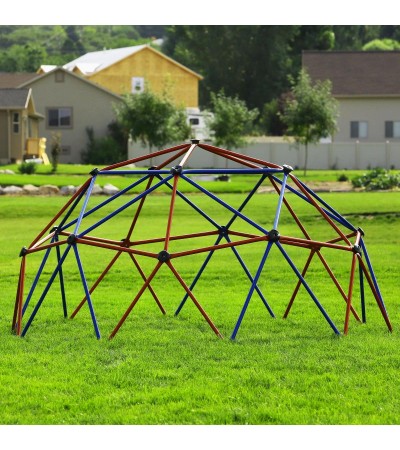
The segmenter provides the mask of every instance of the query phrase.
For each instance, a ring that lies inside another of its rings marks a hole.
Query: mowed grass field
[[[102,338],[97,341],[87,305],[72,319],[64,319],[58,281],[54,282],[25,337],[15,337],[10,330],[19,272],[21,247],[29,245],[67,200],[61,197],[0,197],[0,290],[1,294],[0,327],[0,424],[353,424],[400,424],[400,359],[399,240],[400,192],[375,193],[327,193],[320,196],[352,223],[363,228],[368,251],[393,327],[389,333],[371,292],[366,288],[367,324],[360,324],[351,317],[349,335],[337,337],[306,291],[302,287],[287,319],[282,317],[297,281],[296,277],[276,247],[272,247],[258,284],[277,318],[272,318],[256,293],[252,297],[235,341],[229,339],[251,285],[231,249],[218,250],[214,255],[193,292],[225,339],[218,339],[190,299],[177,317],[174,313],[185,292],[167,266],[163,265],[151,284],[167,312],[164,316],[149,291],[145,292],[114,338],[109,341],[108,336],[143,284],[132,261],[125,254],[121,256],[92,296],[93,303]],[[333,321],[342,333],[346,305],[320,263],[315,260],[311,265],[306,279]],[[165,235],[170,195],[149,195],[136,228],[139,240]],[[177,198],[171,233],[177,235],[211,230],[210,224]],[[88,284],[92,285],[116,253],[110,250],[78,245]],[[257,193],[244,211],[250,218],[268,229],[272,228],[278,196]],[[289,194],[294,209],[313,238],[324,239],[332,232],[313,208]],[[71,251],[64,268],[68,313],[73,311],[84,295],[76,262]],[[132,211],[126,210],[93,232],[115,239],[124,239],[132,221]],[[348,289],[351,253],[329,251],[325,256],[344,290]],[[193,280],[206,255],[202,253],[171,260],[187,285]],[[232,214],[202,195],[190,194],[189,198],[218,223],[226,224]],[[253,276],[265,248],[265,243],[236,247]],[[175,252],[214,244],[214,236],[173,242],[169,251]],[[27,256],[26,292],[30,287],[44,252]],[[279,228],[281,235],[299,235],[298,227],[283,207]],[[286,250],[301,271],[309,252],[293,247]],[[38,294],[43,289],[55,266],[55,255],[51,254],[37,288]],[[116,205],[108,205],[81,224],[88,227],[113,209]],[[146,276],[154,269],[156,262],[153,258],[137,257]],[[222,199],[237,208],[244,198],[238,194],[221,194]],[[356,281],[353,301],[360,315],[359,289]],[[35,293],[24,319],[24,325],[39,295]],[[248,225],[237,220],[237,229],[248,232]],[[162,251],[162,243],[148,246],[154,252]],[[93,205],[105,200],[93,198]],[[116,204],[122,205],[126,199],[120,199]]]

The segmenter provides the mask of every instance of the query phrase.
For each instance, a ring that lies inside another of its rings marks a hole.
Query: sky
[[[247,25],[289,25],[300,24],[304,25],[333,24],[349,25],[360,24],[379,25],[390,24],[393,17],[388,12],[397,10],[395,0],[387,0],[384,8],[369,8],[365,1],[357,0],[336,0],[332,2],[309,0],[286,0],[279,2],[268,0],[225,1],[203,0],[197,2],[181,0],[163,0],[141,1],[114,0],[110,2],[88,2],[84,0],[70,0],[66,3],[56,3],[52,0],[41,0],[37,2],[22,0],[18,2],[10,3],[6,11],[2,10],[0,18],[0,24],[19,25],[71,24],[82,25],[102,25],[106,24],[131,25]],[[11,5],[17,5],[18,9],[13,9]]]

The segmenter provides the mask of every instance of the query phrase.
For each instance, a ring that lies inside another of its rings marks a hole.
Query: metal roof
[[[78,68],[83,74],[87,75],[102,70],[107,67],[114,64],[123,59],[145,48],[148,45],[139,45],[137,46],[91,52],[86,54],[64,65],[64,68],[70,71],[74,70],[74,68]]]

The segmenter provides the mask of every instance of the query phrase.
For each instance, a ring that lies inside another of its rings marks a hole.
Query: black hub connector
[[[99,171],[98,167],[97,169],[96,167],[95,169],[93,169],[90,173],[91,176],[95,176],[98,175]]]
[[[360,227],[358,227],[357,230],[358,231],[360,232],[361,236],[365,236],[365,234],[364,230]]]
[[[283,172],[286,174],[288,174],[294,170],[293,167],[292,167],[289,165],[286,164],[282,166],[283,168]]]
[[[225,237],[229,236],[228,235],[229,230],[225,226],[221,226],[219,230],[220,236]]]
[[[25,256],[28,252],[27,248],[25,247],[23,247],[20,252],[19,256],[21,257]]]
[[[360,255],[361,255],[362,251],[361,253],[361,247],[359,245],[355,244],[356,245],[353,245],[352,249],[353,253]]]
[[[183,170],[182,166],[178,165],[173,167],[172,167],[170,171],[172,175],[177,175],[182,173],[182,168]]]
[[[67,241],[68,244],[72,245],[76,244],[77,240],[77,236],[74,234],[72,234],[68,236]]]
[[[271,242],[275,242],[279,241],[280,237],[280,235],[278,231],[274,229],[271,229],[268,234],[270,243]]]
[[[198,139],[191,139],[191,143],[194,144],[199,144],[200,140]]]
[[[147,169],[149,170],[157,170],[157,167],[156,166],[152,166]]]
[[[170,255],[166,250],[162,250],[158,255],[158,260],[163,263],[168,261],[170,259]]]

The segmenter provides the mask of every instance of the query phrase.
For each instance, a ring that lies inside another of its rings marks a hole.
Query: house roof
[[[0,88],[15,88],[24,83],[38,77],[37,73],[20,72],[14,73],[16,72],[0,72]]]
[[[302,56],[302,67],[306,68],[312,80],[316,81],[329,79],[332,83],[332,94],[337,97],[344,96],[400,96],[400,51],[373,51],[369,52],[363,51],[303,51]]]
[[[149,49],[174,64],[191,73],[200,79],[204,78],[195,72],[184,66],[148,45],[148,44],[134,46],[93,52],[90,52],[62,66],[67,70],[72,71],[77,68],[82,74],[88,76],[100,71],[128,57],[145,49]]]
[[[85,83],[116,98],[120,100],[121,96],[103,87],[96,83],[94,83],[81,76],[75,74],[67,70],[62,67],[57,66],[53,66],[53,67],[50,71],[44,72],[39,75],[36,74],[36,77],[21,84],[20,87],[30,87],[34,83],[40,80],[45,77],[49,76],[53,73],[57,71],[61,71],[79,80],[83,83]]]
[[[6,88],[0,88],[0,109],[27,109],[28,105],[31,94],[31,89]]]

